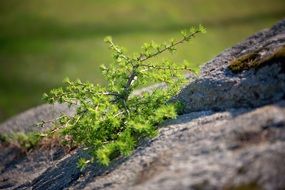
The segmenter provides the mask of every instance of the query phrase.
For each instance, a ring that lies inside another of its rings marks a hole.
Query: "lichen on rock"
[[[234,72],[240,72],[244,70],[255,69],[262,67],[265,64],[271,64],[275,62],[279,59],[280,61],[285,62],[285,46],[283,43],[282,46],[273,48],[273,50],[267,47],[263,47],[253,52],[248,52],[244,54],[230,62],[229,67],[230,70]]]
[[[257,33],[232,48],[226,50],[203,66],[199,78],[192,82],[181,91],[177,98],[185,104],[185,112],[199,111],[204,110],[223,110],[231,108],[252,108],[272,103],[285,98],[285,60],[284,56],[285,44],[285,20],[282,20],[270,29],[265,30]]]

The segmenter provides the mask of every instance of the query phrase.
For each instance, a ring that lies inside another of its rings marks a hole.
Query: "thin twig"
[[[186,67],[180,68],[174,68],[169,66],[167,67],[156,66],[154,65],[140,64],[139,66],[145,67],[152,68],[160,70],[175,70],[179,71],[184,70],[188,70],[192,72],[195,72],[190,68],[184,68]]]
[[[162,49],[161,49],[154,53],[148,56],[140,55],[142,56],[138,57],[137,61],[142,62],[143,62],[149,59],[158,55],[159,54],[163,53],[163,52],[172,48],[178,45],[178,44],[185,43],[183,42],[187,41],[192,38],[197,34],[201,32],[202,31],[197,30],[199,31],[196,31],[193,33],[181,39],[174,43],[173,43],[170,45]]]

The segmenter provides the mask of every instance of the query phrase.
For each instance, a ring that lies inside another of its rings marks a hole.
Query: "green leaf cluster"
[[[182,32],[182,38],[177,41],[173,39],[160,44],[153,42],[143,44],[141,48],[141,52],[128,55],[126,49],[115,44],[110,36],[104,39],[112,51],[113,62],[108,65],[101,65],[100,68],[107,81],[107,86],[97,85],[87,82],[65,80],[66,85],[62,88],[54,89],[49,93],[44,95],[44,99],[50,103],[66,103],[77,108],[77,113],[73,116],[62,115],[58,120],[60,124],[60,132],[63,136],[67,135],[77,144],[86,147],[92,158],[81,158],[78,163],[79,167],[85,167],[88,162],[99,161],[102,165],[107,165],[115,158],[119,156],[128,156],[143,139],[155,137],[157,133],[156,125],[167,119],[171,119],[176,117],[178,107],[180,106],[179,102],[170,101],[171,97],[177,94],[186,81],[185,72],[192,72],[187,61],[179,65],[169,60],[153,61],[150,59],[168,51],[173,53],[178,45],[188,41],[194,37],[199,33],[204,33],[205,29],[201,26]],[[138,96],[131,95],[139,87],[154,83],[165,83],[167,87],[144,92]]]

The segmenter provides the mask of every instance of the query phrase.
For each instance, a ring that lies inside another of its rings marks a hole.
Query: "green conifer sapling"
[[[66,85],[65,87],[52,90],[49,94],[44,94],[44,99],[51,104],[57,102],[62,103],[66,103],[77,108],[76,114],[72,116],[64,115],[58,118],[58,130],[62,136],[69,136],[73,142],[86,148],[91,155],[91,159],[81,158],[78,163],[81,168],[90,162],[98,161],[104,165],[108,165],[111,160],[121,155],[128,156],[136,147],[142,139],[154,137],[157,133],[156,125],[166,119],[175,118],[177,113],[178,102],[169,101],[171,97],[177,94],[187,80],[185,77],[185,71],[192,71],[189,66],[188,62],[178,65],[169,60],[165,59],[159,62],[150,59],[168,51],[173,53],[178,45],[188,41],[194,37],[199,33],[206,33],[205,28],[200,25],[199,27],[194,27],[189,30],[185,30],[181,32],[182,38],[176,41],[174,40],[160,44],[153,42],[144,44],[140,53],[136,53],[132,55],[127,55],[125,49],[113,43],[111,36],[104,39],[109,46],[113,53],[113,63],[107,65],[101,65],[101,70],[107,81],[107,85],[103,86],[86,82],[65,80]],[[134,90],[144,85],[164,82],[167,87],[145,92],[138,96],[132,96]]]

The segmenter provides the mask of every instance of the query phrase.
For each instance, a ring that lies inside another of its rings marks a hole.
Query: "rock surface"
[[[285,19],[270,29],[258,33],[232,48],[225,51],[203,67],[201,76],[184,88],[178,98],[186,103],[185,114],[180,116],[175,120],[168,121],[161,126],[159,136],[142,144],[130,157],[117,159],[108,168],[95,164],[91,165],[85,171],[80,171],[76,166],[77,159],[84,153],[79,149],[66,152],[56,145],[47,149],[43,148],[30,152],[25,157],[18,149],[0,144],[0,189],[139,189],[198,189],[234,189],[238,190],[245,189],[281,189],[285,189],[285,84],[285,57],[270,60],[256,68],[252,68],[236,73],[229,70],[229,64],[240,56],[253,52],[260,54],[271,54],[274,49],[285,46]],[[34,127],[30,128],[34,123],[55,118],[62,112],[72,114],[75,110],[69,110],[65,105],[44,105],[19,115],[0,125],[0,132],[22,131],[39,130]]]
[[[242,56],[255,52],[259,54],[270,54],[272,50],[281,47],[285,48],[285,21],[283,20],[269,30],[265,30],[250,37],[245,41],[225,51],[211,61],[205,64],[202,69],[200,77],[184,89],[177,98],[181,100],[186,104],[186,112],[206,110],[209,109],[220,110],[224,110],[228,108],[236,108],[243,107],[252,108],[274,102],[284,98],[285,92],[285,50],[282,58],[269,61],[260,68],[245,70],[238,74],[233,72],[228,68],[230,63]]]
[[[21,132],[28,132],[36,130],[40,129],[35,125],[42,121],[49,121],[54,119],[58,117],[63,113],[70,115],[74,113],[75,113],[75,109],[70,108],[69,109],[67,105],[62,104],[48,105],[50,104],[45,104],[28,110],[18,115],[13,117],[7,121],[1,124],[0,125],[0,133]],[[50,125],[51,124],[47,123],[46,127],[49,127]]]

